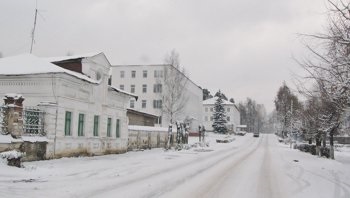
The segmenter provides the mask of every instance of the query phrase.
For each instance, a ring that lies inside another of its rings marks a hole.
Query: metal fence
[[[23,129],[22,134],[29,135],[45,135],[44,128],[44,111],[43,111],[37,107],[27,107],[23,108],[19,107],[15,107],[13,108],[17,108],[18,116],[18,121],[22,120],[23,122]],[[9,108],[11,107],[5,106],[0,106],[0,129],[3,134],[7,134],[8,132],[8,122],[9,116],[6,115],[10,113]],[[18,112],[18,108],[22,108],[19,110]]]
[[[44,111],[41,110],[36,107],[27,107],[23,109],[23,132],[24,134],[39,135],[45,135],[44,132]]]

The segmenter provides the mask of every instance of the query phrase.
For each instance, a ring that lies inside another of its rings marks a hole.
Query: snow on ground
[[[48,197],[81,197],[80,195],[85,192],[90,188],[102,188],[106,185],[113,185],[113,183],[126,180],[131,181],[135,181],[139,178],[148,177],[154,173],[168,169],[172,169],[181,164],[185,164],[194,159],[200,158],[200,156],[209,154],[209,149],[218,151],[227,148],[227,145],[216,143],[215,139],[222,136],[215,134],[211,134],[206,139],[210,146],[203,148],[199,147],[188,150],[177,151],[171,150],[165,152],[163,148],[141,151],[129,152],[124,154],[99,156],[93,157],[66,158],[43,161],[27,162],[23,163],[25,168],[8,167],[4,163],[0,164],[0,183],[1,181],[0,191],[1,197],[39,197],[43,196]],[[190,137],[189,142],[191,144],[198,142],[198,137]],[[243,143],[244,139],[240,141],[236,141],[235,144],[237,146]],[[29,196],[28,192],[31,192]]]
[[[199,147],[180,151],[157,149],[130,152],[123,154],[92,157],[68,158],[24,163],[25,168],[8,167],[4,163],[0,163],[0,197],[176,197],[180,196],[185,197],[299,197],[303,198],[318,197],[350,197],[350,172],[349,165],[342,162],[318,157],[292,149],[287,145],[279,143],[274,135],[262,135],[258,138],[253,138],[251,133],[244,136],[234,136],[235,140],[230,143],[216,143],[216,139],[232,139],[233,136],[227,137],[210,133],[206,138],[210,147]],[[189,141],[192,144],[198,142],[198,137],[191,137]]]

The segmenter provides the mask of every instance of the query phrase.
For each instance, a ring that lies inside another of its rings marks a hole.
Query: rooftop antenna
[[[35,39],[35,32],[37,17],[38,13],[37,4],[38,6],[38,1],[36,0],[35,16],[34,19],[34,26],[32,32],[32,38],[30,52],[32,55],[33,46],[35,41],[34,37]]]

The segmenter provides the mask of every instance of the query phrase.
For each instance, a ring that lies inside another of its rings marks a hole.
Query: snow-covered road
[[[275,135],[262,135],[258,138],[253,138],[250,133],[245,136],[237,136],[235,141],[225,144],[217,144],[213,136],[210,140],[210,147],[203,149],[199,148],[186,151],[165,151],[158,149],[128,153],[120,155],[113,155],[94,157],[72,158],[25,163],[26,168],[21,169],[0,165],[0,197],[306,197],[333,197],[346,198],[350,197],[350,169],[349,164],[317,157],[291,149],[286,145],[278,143]]]

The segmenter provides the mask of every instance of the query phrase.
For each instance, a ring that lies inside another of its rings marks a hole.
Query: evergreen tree
[[[214,130],[215,131],[219,133],[226,133],[227,131],[226,123],[227,123],[226,115],[225,110],[223,104],[223,98],[221,92],[219,91],[217,95],[218,95],[217,99],[215,103],[214,110],[213,119],[214,121],[212,126]]]

